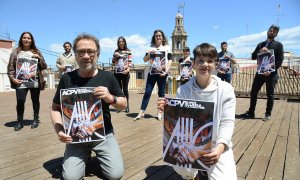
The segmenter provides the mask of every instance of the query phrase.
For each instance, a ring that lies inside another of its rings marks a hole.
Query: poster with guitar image
[[[199,157],[202,155],[210,152],[212,143],[213,122],[214,102],[210,102],[193,100],[170,98],[166,98],[166,104],[164,108],[163,121],[163,160],[168,163],[181,167],[188,168],[192,168],[206,171],[209,167],[202,163]]]
[[[18,87],[19,89],[26,88],[38,88],[38,79],[36,78],[37,72],[38,61],[36,58],[22,57],[18,57],[16,63],[16,79],[22,80],[22,82],[20,86]]]
[[[153,74],[165,74],[166,72],[166,62],[165,51],[156,51],[154,52],[150,52],[150,64],[151,64],[150,68],[150,72],[151,76]]]
[[[60,89],[61,104],[63,123],[66,134],[72,137],[73,141],[72,143],[80,143],[96,141],[102,140],[106,138],[105,136],[104,121],[103,117],[102,104],[100,99],[96,98],[93,94],[94,87],[82,87],[78,88]]]

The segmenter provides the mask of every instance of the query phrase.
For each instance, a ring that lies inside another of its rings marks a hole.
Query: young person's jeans
[[[151,95],[153,89],[157,81],[158,91],[158,96],[160,97],[164,97],[165,95],[165,93],[166,79],[168,75],[162,76],[161,76],[158,74],[150,75],[150,73],[149,72],[147,79],[145,93],[143,97],[143,98],[141,106],[141,110],[145,111],[148,105]]]

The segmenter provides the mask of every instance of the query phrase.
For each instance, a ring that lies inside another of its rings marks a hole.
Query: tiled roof
[[[278,73],[279,77],[278,82],[276,85],[274,94],[276,98],[283,99],[295,99],[300,100],[300,81],[299,68],[298,66],[292,67],[283,66],[278,69]],[[244,96],[249,96],[250,98],[250,93],[252,84],[256,71],[256,67],[245,67],[240,69],[239,73],[234,74],[233,76],[232,85],[233,85],[235,89],[236,95],[241,97]],[[266,97],[266,88],[265,83],[259,93],[260,98],[261,97]]]

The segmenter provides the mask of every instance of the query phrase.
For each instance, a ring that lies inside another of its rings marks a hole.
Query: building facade
[[[172,46],[173,58],[173,62],[178,62],[179,60],[183,55],[183,50],[186,46],[187,48],[187,38],[188,36],[185,30],[184,29],[184,25],[183,20],[184,22],[184,17],[178,12],[175,18],[175,27],[172,33]]]

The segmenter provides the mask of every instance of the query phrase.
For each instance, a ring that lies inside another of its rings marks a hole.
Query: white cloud
[[[149,37],[145,37],[138,34],[134,34],[129,36],[124,36],[127,42],[128,47],[132,52],[134,61],[136,59],[141,59],[144,55],[146,51],[146,50],[149,46],[150,42],[148,41]],[[117,41],[118,37],[107,37],[100,39],[101,48],[101,52],[106,54],[110,53],[111,55],[117,47]]]
[[[230,39],[226,42],[229,44],[229,51],[233,52],[235,56],[235,57],[246,58],[250,58],[253,51],[256,47],[258,43],[263,41],[266,40],[267,35],[267,31],[262,31],[264,32],[248,35],[246,35]],[[278,41],[282,42],[285,51],[292,51],[296,54],[300,52],[300,26],[296,26],[296,27],[284,29],[281,29],[277,37]]]
[[[50,47],[50,51],[53,51],[59,53],[63,53],[64,51],[63,44],[59,44],[55,43],[56,44],[51,44]]]
[[[212,28],[216,30],[219,29],[219,26],[216,25]]]

